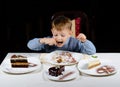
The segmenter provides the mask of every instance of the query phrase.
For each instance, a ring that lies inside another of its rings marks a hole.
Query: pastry
[[[48,69],[49,75],[57,77],[57,76],[62,75],[62,73],[65,69],[65,67],[63,66],[54,66],[56,67],[51,67]]]
[[[95,60],[90,60],[92,61],[88,62],[88,69],[94,68],[95,67],[101,64],[102,63],[98,60],[100,59],[93,59]]]
[[[11,64],[11,67],[18,68],[19,67],[23,68],[27,68],[29,65],[27,58],[27,57],[20,55],[12,55],[10,60]]]

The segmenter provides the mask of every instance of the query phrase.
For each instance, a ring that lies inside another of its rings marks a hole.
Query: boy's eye
[[[54,34],[56,35],[52,35],[55,37],[60,36],[58,34]],[[65,35],[63,34],[60,35],[61,37],[65,37]]]
[[[65,35],[60,35],[63,37],[65,37]]]
[[[58,36],[56,33],[54,36]]]

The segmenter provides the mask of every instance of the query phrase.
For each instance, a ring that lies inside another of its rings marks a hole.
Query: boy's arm
[[[82,47],[81,45],[81,52],[87,54],[91,55],[96,53],[96,49],[94,45],[91,41],[87,40],[85,42],[81,43]]]
[[[40,38],[35,38],[31,40],[27,43],[27,47],[32,50],[39,51],[43,49],[44,47],[44,45],[40,43]]]

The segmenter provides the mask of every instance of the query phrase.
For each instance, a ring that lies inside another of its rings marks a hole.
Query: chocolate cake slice
[[[56,67],[51,67],[48,69],[49,75],[57,77],[57,76],[62,75],[62,73],[65,69],[65,67],[63,66],[54,66]]]
[[[20,55],[12,55],[10,60],[11,64],[12,67],[16,68],[20,67],[18,68],[27,68],[29,65],[27,58],[27,57]]]

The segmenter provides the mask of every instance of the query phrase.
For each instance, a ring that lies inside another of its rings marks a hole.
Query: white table
[[[106,59],[111,60],[115,65],[116,63],[117,73],[115,74],[110,76],[100,77],[96,77],[83,74],[81,75],[78,74],[77,78],[73,80],[64,82],[59,82],[48,80],[48,79],[44,77],[44,69],[45,65],[43,65],[42,69],[34,72],[32,73],[19,75],[15,75],[4,73],[4,72],[0,70],[0,87],[120,87],[120,53],[96,53],[95,55],[96,55],[100,58],[102,59]],[[41,57],[39,56],[44,54],[36,53],[8,53],[5,58],[5,59],[10,57],[11,55],[15,54],[19,54],[23,55],[23,54],[28,56],[32,56],[40,58]],[[88,57],[86,54],[85,57]]]

